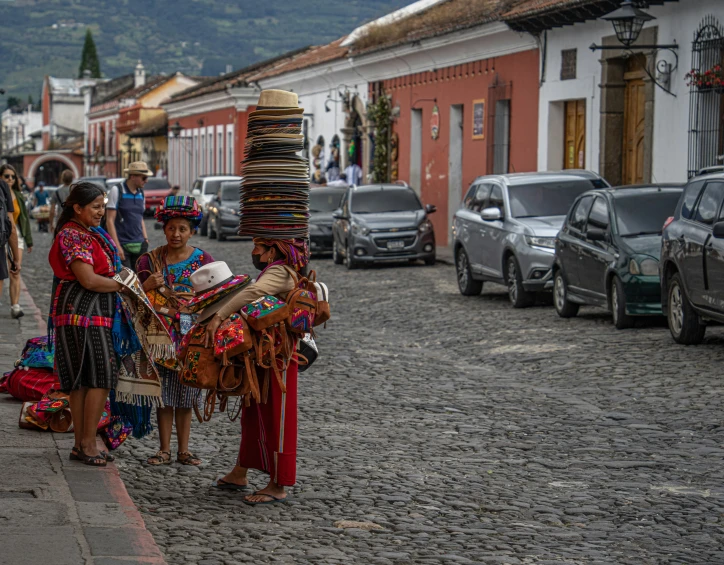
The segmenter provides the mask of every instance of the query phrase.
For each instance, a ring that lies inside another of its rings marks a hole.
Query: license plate
[[[403,240],[392,240],[387,242],[387,248],[391,250],[401,249],[405,246]]]

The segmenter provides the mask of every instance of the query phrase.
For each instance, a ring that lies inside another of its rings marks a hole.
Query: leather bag
[[[201,325],[195,325],[183,339],[180,346],[178,358],[181,365],[179,376],[181,384],[194,388],[210,390],[215,390],[218,386],[219,376],[221,372],[221,361],[214,356],[214,348],[205,346],[206,327]]]

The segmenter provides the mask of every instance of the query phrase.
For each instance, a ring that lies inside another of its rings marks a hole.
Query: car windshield
[[[408,189],[385,189],[381,190],[355,192],[352,197],[351,212],[356,214],[377,213],[383,213],[420,210],[422,206],[415,193]]]
[[[339,208],[342,196],[344,195],[344,190],[312,189],[310,192],[309,204],[310,212],[331,212]]]
[[[581,194],[596,187],[591,180],[576,179],[553,182],[549,182],[526,185],[509,186],[510,209],[512,217],[517,218],[555,216],[561,216],[566,214],[576,198]]]
[[[617,224],[619,235],[623,237],[632,237],[640,235],[658,234],[662,233],[663,226],[667,218],[673,215],[681,194],[678,190],[662,192],[651,192],[621,196],[615,199],[615,207],[617,218]]]
[[[225,202],[229,201],[238,202],[240,194],[239,191],[239,183],[235,181],[229,182],[224,182],[221,187],[221,200]]]
[[[148,191],[149,190],[156,190],[171,189],[170,185],[166,179],[162,178],[156,178],[152,177],[147,180],[145,187],[144,185],[144,190]]]
[[[205,183],[204,193],[208,195],[211,194],[217,194],[221,185],[223,181],[219,180],[210,180]]]

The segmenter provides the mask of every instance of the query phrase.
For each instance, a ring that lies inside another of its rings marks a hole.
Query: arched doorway
[[[40,164],[36,169],[34,178],[28,180],[33,180],[33,186],[38,186],[39,182],[44,182],[48,186],[58,186],[60,183],[60,177],[63,171],[69,168],[65,163],[55,160],[51,160]]]
[[[33,186],[37,186],[37,182],[44,182],[50,186],[56,186],[60,184],[60,176],[63,170],[68,169],[72,171],[74,178],[79,178],[79,167],[68,155],[54,152],[37,155],[26,155],[26,180],[33,182]]]

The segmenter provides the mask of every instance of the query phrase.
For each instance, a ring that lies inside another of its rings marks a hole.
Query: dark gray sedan
[[[334,212],[333,237],[333,257],[336,264],[345,264],[350,270],[364,263],[422,260],[429,265],[434,264],[436,251],[434,229],[428,215],[436,211],[436,207],[432,205],[423,206],[415,192],[408,186],[377,184],[349,188],[343,197],[339,209]]]

